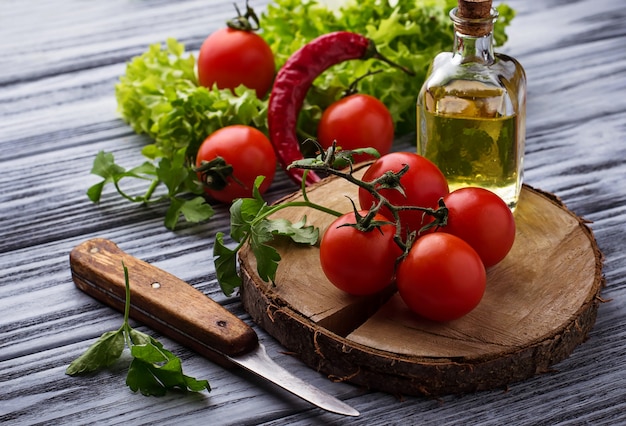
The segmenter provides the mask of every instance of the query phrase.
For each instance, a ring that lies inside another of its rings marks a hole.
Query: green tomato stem
[[[123,261],[122,264],[124,273],[125,283],[125,299],[124,318],[122,327],[124,330],[124,337],[128,348],[132,348],[132,342],[130,336],[130,326],[129,322],[130,312],[130,288],[129,275],[128,270]]]
[[[329,214],[338,217],[342,215],[343,213],[337,211],[315,203],[308,201],[295,201],[276,205],[271,209],[264,215],[258,218],[260,220],[264,219],[270,215],[285,208],[290,207],[309,207]],[[257,219],[254,220],[257,222]]]

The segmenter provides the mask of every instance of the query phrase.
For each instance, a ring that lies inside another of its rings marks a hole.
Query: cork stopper
[[[493,29],[493,23],[498,14],[492,7],[492,0],[458,0],[458,6],[450,13],[457,31],[465,35],[476,37],[481,37],[490,33]]]
[[[458,5],[457,16],[461,18],[470,19],[477,19],[488,18],[491,16],[492,0],[459,0]]]

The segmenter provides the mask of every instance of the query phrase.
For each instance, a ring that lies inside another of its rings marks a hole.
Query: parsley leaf
[[[134,391],[138,391],[147,396],[162,396],[169,390],[176,388],[196,392],[211,389],[208,380],[199,380],[183,374],[181,360],[171,352],[164,348],[162,344],[151,336],[131,328],[128,321],[130,305],[130,287],[127,267],[123,266],[126,282],[126,296],[124,322],[119,330],[106,332],[80,356],[67,367],[66,374],[72,376],[93,372],[110,366],[120,358],[126,343],[130,348],[130,352],[133,357],[127,375],[126,384]]]
[[[304,216],[299,222],[293,223],[285,219],[275,219],[265,222],[266,232],[276,235],[281,235],[290,237],[294,242],[304,244],[314,245],[317,241],[319,237],[319,229],[312,226],[306,226],[306,216]]]
[[[215,239],[213,255],[217,278],[218,282],[223,293],[228,296],[232,295],[234,290],[241,285],[241,279],[237,273],[237,266],[236,262],[237,258],[237,249],[233,250],[228,248],[224,243],[224,235],[222,232],[218,232]]]
[[[183,374],[181,360],[171,352],[163,348],[162,344],[153,338],[133,329],[131,333],[131,339],[137,339],[143,343],[131,346],[131,353],[134,358],[130,365],[126,383],[134,392],[138,390],[145,396],[163,396],[168,390],[178,388],[183,390],[200,391],[204,389],[210,390],[208,380],[197,380]]]
[[[124,332],[123,327],[116,331],[110,331],[105,333],[85,352],[71,363],[66,370],[66,374],[73,376],[92,372],[113,365],[117,359],[121,356],[124,348]]]
[[[254,183],[253,198],[238,199],[230,207],[230,237],[239,244],[233,249],[228,248],[224,243],[224,234],[220,232],[216,235],[213,255],[218,282],[225,295],[230,296],[236,288],[241,285],[241,279],[237,273],[236,257],[239,250],[248,242],[253,254],[257,260],[257,271],[261,279],[267,282],[274,282],[279,262],[281,258],[277,250],[268,243],[278,236],[286,237],[297,243],[315,245],[319,238],[319,229],[310,225],[306,225],[306,215],[300,221],[293,223],[283,218],[275,219],[268,218],[272,213],[295,204],[287,203],[270,206],[264,201],[258,189],[264,178],[259,176]],[[319,208],[329,212],[327,208],[308,202],[303,203],[311,208]],[[332,212],[338,216],[340,213]]]
[[[269,281],[274,282],[279,262],[281,258],[279,253],[272,247],[262,243],[269,240],[266,238],[272,236],[261,232],[254,232],[250,241],[250,245],[254,255],[257,260],[257,271],[261,279],[267,282]]]

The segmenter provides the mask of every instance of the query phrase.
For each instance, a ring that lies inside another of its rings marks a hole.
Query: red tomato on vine
[[[323,236],[320,245],[320,260],[323,271],[328,280],[338,288],[352,295],[364,295],[376,293],[390,284],[393,278],[396,260],[403,252],[395,242],[394,238],[396,227],[392,224],[386,224],[367,232],[362,231],[347,225],[356,223],[355,213],[351,212],[339,217],[328,227]],[[388,221],[383,215],[375,215],[374,221]],[[360,215],[368,213],[361,210]]]
[[[408,165],[410,169],[399,179],[404,190],[404,194],[394,189],[380,189],[379,193],[385,197],[395,206],[414,206],[428,208],[437,208],[438,200],[450,192],[446,178],[436,165],[424,157],[412,152],[393,152],[379,158],[368,168],[363,177],[363,181],[370,182],[384,175],[387,171],[398,172]],[[408,232],[417,231],[433,220],[418,210],[404,210],[399,213],[402,229],[405,236]],[[363,188],[359,188],[359,202],[361,209],[370,209],[375,201],[373,195]],[[391,217],[390,211],[386,208],[381,209],[381,213]]]
[[[448,210],[447,226],[440,227],[440,231],[458,236],[465,241],[477,251],[487,268],[500,262],[509,252],[515,240],[516,228],[513,214],[504,201],[496,194],[486,189],[475,187],[465,187],[452,192],[442,198]]]
[[[407,256],[399,265],[396,276],[396,280],[399,294],[409,308],[418,315],[427,319],[444,322],[457,319],[467,314],[477,306],[483,297],[486,285],[486,271],[480,257],[470,245],[454,235],[436,232],[424,235],[414,242]]]

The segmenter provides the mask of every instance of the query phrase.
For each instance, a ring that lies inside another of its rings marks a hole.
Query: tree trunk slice
[[[274,286],[261,280],[256,271],[256,260],[247,246],[240,252],[240,262],[243,281],[241,292],[243,306],[260,326],[309,366],[328,375],[331,380],[351,382],[369,388],[394,394],[435,395],[464,393],[501,387],[549,371],[550,366],[569,356],[576,346],[585,341],[595,322],[604,280],[602,274],[602,257],[591,231],[584,222],[565,207],[558,198],[525,185],[515,214],[517,227],[516,241],[510,253],[502,262],[488,270],[487,288],[483,299],[477,308],[461,319],[445,323],[429,322],[411,313],[391,286],[380,294],[366,297],[349,296],[336,288],[324,277],[319,261],[319,247],[300,246],[286,241],[274,243],[281,257]],[[308,189],[307,194],[312,201],[346,212],[352,209],[349,199],[358,200],[356,187],[342,179],[328,178]],[[296,222],[306,215],[307,221],[324,231],[334,217],[312,209],[295,207],[282,210],[276,216]],[[279,201],[302,200],[299,192]],[[365,169],[362,165],[355,175],[360,176]]]

